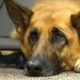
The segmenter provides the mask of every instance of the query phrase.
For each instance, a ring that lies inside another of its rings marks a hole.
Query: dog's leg
[[[76,62],[74,70],[76,71],[74,72],[80,72],[80,60],[79,58]]]

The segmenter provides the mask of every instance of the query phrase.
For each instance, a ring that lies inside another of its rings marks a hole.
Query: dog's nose
[[[36,61],[28,61],[26,64],[26,68],[29,74],[30,72],[33,76],[33,74],[38,75],[41,73],[42,69],[42,64],[38,61],[34,60]]]

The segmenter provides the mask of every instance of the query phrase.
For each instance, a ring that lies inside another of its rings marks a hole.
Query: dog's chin
[[[31,77],[43,77],[56,75],[56,73],[53,73],[51,70],[50,72],[44,73],[37,73],[33,72],[31,73],[25,72],[25,75]]]
[[[39,73],[37,72],[38,73],[32,72],[28,72],[26,68],[23,70],[25,71],[25,75],[31,77],[43,77],[56,75],[60,73],[60,71],[59,70],[55,70],[55,71],[52,69],[43,70],[43,71]]]

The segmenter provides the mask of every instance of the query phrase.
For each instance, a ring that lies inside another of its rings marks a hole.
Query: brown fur
[[[22,39],[24,41],[21,41],[21,49],[26,57],[27,58],[31,55],[33,54],[33,50],[34,52],[34,56],[35,56],[39,55],[44,56],[46,52],[49,59],[50,60],[55,57],[55,54],[50,54],[54,52],[55,52],[56,49],[55,46],[53,50],[52,43],[51,45],[48,41],[49,35],[50,37],[49,31],[51,31],[56,25],[56,29],[57,28],[63,32],[66,35],[68,42],[67,46],[66,44],[62,51],[59,51],[59,53],[57,53],[58,57],[59,60],[65,63],[68,67],[73,68],[74,68],[76,63],[79,58],[80,60],[80,50],[79,37],[77,31],[73,26],[71,23],[71,18],[70,18],[72,14],[77,14],[80,10],[80,5],[79,7],[80,1],[78,0],[37,0],[37,1],[33,8],[32,9],[33,13],[34,13],[32,17],[29,25],[27,30],[26,30],[24,35],[22,36],[17,32],[16,31],[17,37],[14,38]],[[32,46],[29,42],[28,39],[30,38],[28,38],[30,34],[30,32],[33,28],[37,28],[39,32],[42,32],[42,34],[37,45],[32,48]],[[17,30],[21,33],[20,27],[18,27]]]
[[[55,26],[58,26],[59,30],[60,28],[62,32],[63,31],[67,37],[67,38],[69,42],[70,43],[66,46],[65,47],[63,51],[59,57],[61,57],[63,60],[64,61],[66,62],[68,66],[74,66],[77,59],[80,58],[80,53],[79,55],[80,51],[79,42],[76,30],[73,28],[70,22],[70,18],[71,14],[73,14],[77,13],[80,9],[80,8],[73,4],[69,2],[66,3],[65,1],[61,2],[62,1],[56,1],[54,2],[54,1],[50,3],[49,1],[50,4],[46,3],[47,4],[43,3],[40,3],[36,4],[35,8],[33,8],[33,10],[35,13],[32,18],[31,23],[33,23],[32,27],[37,27],[40,31],[40,29],[44,31],[43,35],[42,40],[44,40],[44,38],[48,36],[48,30],[50,30],[53,26],[57,25]],[[25,38],[24,41],[25,45],[21,46],[21,47],[24,52],[25,56],[29,55],[25,53],[27,53],[28,52],[32,50],[29,48],[32,48],[28,46],[30,46],[28,42],[27,44],[28,39],[27,41],[28,38],[27,37],[29,34],[29,32],[26,32],[26,34],[24,38]],[[41,41],[40,45],[39,50],[40,48],[43,43]]]

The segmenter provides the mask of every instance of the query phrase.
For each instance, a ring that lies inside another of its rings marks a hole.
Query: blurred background
[[[8,36],[11,30],[15,28],[15,26],[11,20],[10,19],[8,15],[4,4],[3,6],[0,10],[0,36]],[[32,8],[30,7],[34,4],[35,0],[16,0],[17,2],[27,7]],[[1,0],[0,1],[1,3]]]

